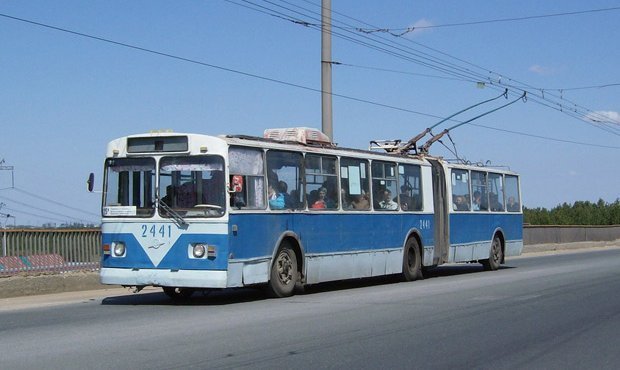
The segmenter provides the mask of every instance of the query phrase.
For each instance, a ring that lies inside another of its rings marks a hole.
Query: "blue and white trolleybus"
[[[421,278],[423,268],[458,262],[480,262],[489,270],[498,269],[505,257],[519,255],[523,248],[521,198],[518,174],[513,172],[472,165],[456,164],[428,155],[401,155],[335,147],[320,131],[304,128],[266,130],[264,138],[241,136],[214,136],[174,133],[153,133],[123,137],[110,142],[107,149],[103,186],[102,225],[103,252],[100,275],[102,283],[136,287],[157,286],[173,297],[187,297],[198,289],[206,289],[266,285],[275,297],[292,295],[295,285],[394,274],[400,274],[406,281]]]

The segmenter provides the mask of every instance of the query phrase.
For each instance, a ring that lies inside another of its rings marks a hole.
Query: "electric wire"
[[[506,22],[511,22],[538,19],[557,17],[569,16],[592,13],[614,11],[620,10],[620,7],[609,7],[611,8],[592,9],[580,11],[547,14],[518,17],[496,19],[477,21],[453,23],[433,25],[411,27],[409,28],[418,29],[441,28],[449,27],[466,26],[484,24]],[[399,31],[403,29],[395,29]],[[410,29],[408,28],[404,30]]]
[[[12,188],[18,192],[40,200],[42,200],[64,208],[69,209],[73,211],[79,212],[87,215],[96,217],[100,217],[100,215],[90,212],[86,211],[82,209],[70,206],[67,205],[57,201],[38,195],[17,187]]]
[[[39,218],[51,221],[59,222],[64,223],[68,223],[68,219],[62,219],[51,217],[44,215],[34,213],[21,210],[15,209],[9,207],[5,207],[3,208],[9,210],[12,212],[11,216],[15,215],[19,215],[21,214]],[[83,222],[82,220],[82,223],[88,223],[96,225],[99,222]]]
[[[400,39],[408,41],[433,51],[484,71],[490,75],[487,77],[467,69],[461,69],[460,72],[471,71],[474,78],[479,78],[484,81],[488,81],[492,84],[496,83],[492,77],[493,75],[498,76],[497,83],[503,87],[512,87],[501,82],[502,78],[523,85],[520,87],[514,86],[522,91],[528,89],[528,94],[536,96],[537,94],[530,89],[537,89],[529,84],[519,82],[519,81],[504,77],[500,74],[474,64],[455,57],[448,54],[413,41],[409,39],[400,37]],[[594,127],[616,135],[618,134],[613,127],[611,128],[606,124],[606,117],[599,116],[598,113],[571,102],[573,106],[575,106],[583,111],[583,117],[576,116],[569,114],[568,115],[590,124],[592,124],[584,119],[584,117],[589,114],[600,117],[599,121],[601,121],[604,125],[591,125]],[[573,108],[549,99],[542,94],[538,99],[532,99],[532,101],[538,104],[542,104],[540,100],[551,101],[551,103],[558,106],[556,110],[564,113],[567,111],[572,111]],[[368,25],[368,23],[362,21],[348,16],[342,13],[331,11],[350,19]],[[551,94],[556,99],[566,100],[563,97]],[[319,6],[306,0],[301,0],[312,5]],[[280,0],[287,4],[292,4],[289,2],[284,0]]]
[[[12,203],[13,203],[29,208],[39,211],[45,212],[52,215],[62,217],[66,217],[64,218],[74,220],[76,221],[83,222],[84,220],[85,219],[73,217],[68,215],[52,211],[47,210],[39,207],[33,206],[32,205],[3,196],[0,196],[0,199],[3,199]]]
[[[35,25],[87,38],[120,46],[152,54],[216,69],[279,84],[315,92],[324,92],[320,89],[314,88],[259,75],[204,62],[150,49],[91,35],[54,26],[7,15],[0,12],[0,17],[3,17]],[[440,116],[377,102],[360,98],[353,97],[341,94],[331,93],[332,96],[391,109],[433,118],[441,118]]]
[[[253,74],[225,67],[215,65],[174,55],[149,49],[112,40],[62,28],[0,13],[0,17],[3,17],[26,23],[59,31],[108,43],[141,51],[182,61],[200,65],[225,71],[285,85],[316,92],[322,92],[322,90],[296,84],[271,78]],[[332,93],[333,96],[382,107],[410,113],[428,117],[441,119],[441,116],[435,115],[395,106],[339,94]],[[583,145],[590,145],[615,149],[620,149],[620,147],[608,146],[602,146],[594,144],[584,143],[579,143]],[[555,140],[555,141],[577,143],[569,140]],[[226,1],[239,5],[229,0]]]

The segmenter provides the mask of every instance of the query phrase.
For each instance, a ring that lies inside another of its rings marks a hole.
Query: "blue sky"
[[[298,126],[321,127],[320,93],[286,84],[320,90],[320,31],[286,19],[317,23],[320,0],[146,1],[18,1],[0,0],[0,44],[0,158],[14,168],[15,189],[11,189],[10,171],[0,171],[0,212],[15,214],[17,224],[61,223],[80,220],[98,222],[100,195],[85,192],[85,178],[94,171],[100,184],[106,143],[116,137],[166,128],[179,132],[262,135],[264,128]],[[333,93],[380,104],[370,104],[342,97],[333,97],[334,140],[344,147],[366,148],[373,139],[407,139],[461,109],[499,95],[505,85],[515,86],[507,97],[455,117],[464,121],[516,98],[521,88],[532,94],[525,103],[521,101],[473,122],[480,126],[464,125],[450,133],[460,156],[473,162],[490,161],[521,173],[524,205],[551,207],[563,202],[604,199],[610,203],[620,196],[620,128],[619,9],[549,17],[531,17],[620,7],[620,1],[366,1],[332,0],[334,31],[332,46],[333,69]],[[65,29],[203,63],[197,64],[75,35],[13,19],[8,16]],[[389,29],[395,34],[411,27],[415,30],[397,38],[388,33],[365,34],[354,29]],[[445,25],[510,18],[529,19],[456,26]],[[455,158],[447,149],[436,143],[430,153]],[[588,111],[595,118],[604,124],[584,118]],[[282,81],[276,83],[244,74]],[[477,88],[477,80],[485,82],[486,88]],[[435,131],[455,125],[450,121]],[[577,90],[572,88],[611,85]]]

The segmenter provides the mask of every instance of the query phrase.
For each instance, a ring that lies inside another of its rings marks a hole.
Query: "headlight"
[[[125,244],[122,242],[114,242],[113,245],[113,250],[114,256],[119,257],[120,257],[124,256],[126,251]]]
[[[195,244],[193,247],[192,252],[194,257],[196,258],[200,258],[204,257],[206,250],[206,246],[203,244]]]

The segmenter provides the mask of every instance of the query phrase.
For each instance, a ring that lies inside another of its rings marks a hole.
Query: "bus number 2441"
[[[142,223],[141,228],[142,231],[141,236],[143,238],[151,236],[152,237],[166,237],[171,238],[171,225],[164,225],[158,226],[154,224],[150,226]]]

